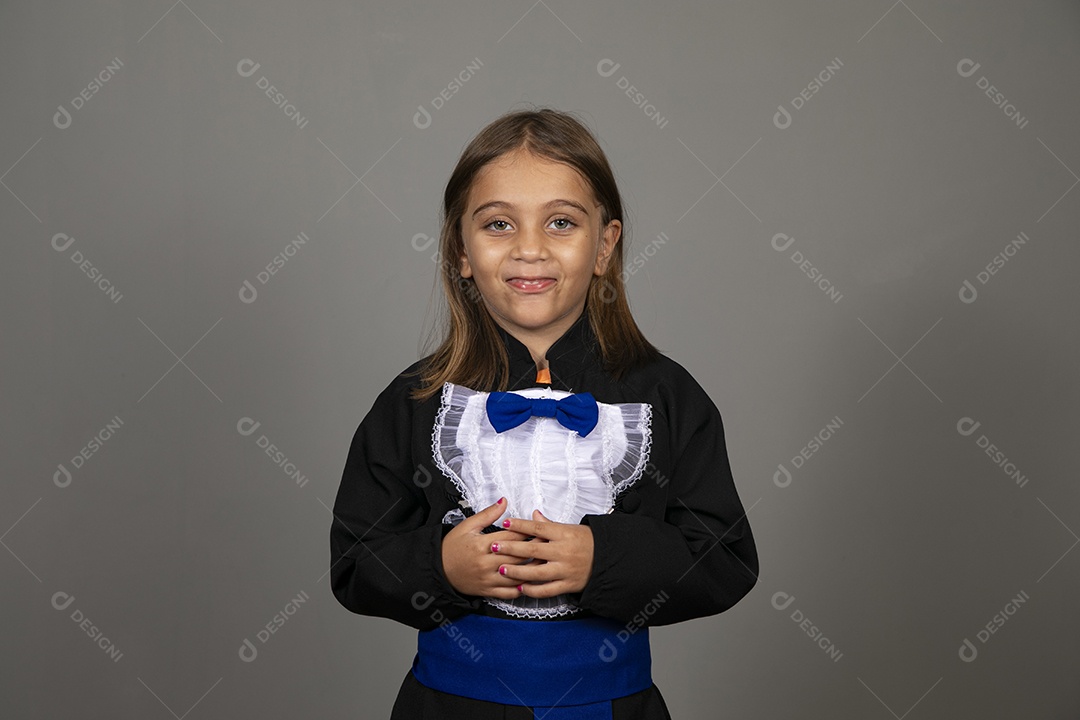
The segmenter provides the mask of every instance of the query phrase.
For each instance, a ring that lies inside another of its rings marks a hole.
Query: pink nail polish
[[[499,572],[501,575],[505,575],[506,574],[506,570],[505,566],[500,566],[499,568]]]
[[[491,550],[493,553],[497,553],[499,550],[499,543],[495,542],[497,543],[492,543]]]
[[[518,591],[522,593],[523,593],[523,586],[519,584],[517,587]]]
[[[501,525],[505,528],[509,528],[511,524],[511,523],[510,519],[505,519]]]
[[[500,497],[497,501],[497,504],[502,504],[505,498],[504,497]]]

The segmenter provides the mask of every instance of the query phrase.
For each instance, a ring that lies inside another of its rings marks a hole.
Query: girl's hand
[[[523,594],[533,597],[548,597],[563,593],[583,591],[591,574],[594,548],[592,531],[587,525],[558,523],[548,519],[538,509],[533,512],[533,520],[509,518],[509,529],[523,535],[534,536],[535,540],[526,542],[514,540],[500,542],[497,556],[503,556],[506,577],[522,583]],[[516,560],[536,558],[539,562],[521,563]]]
[[[528,562],[528,558],[504,557],[503,546],[512,541],[517,545],[529,546],[524,533],[507,530],[485,534],[480,531],[494,523],[505,510],[505,497],[499,501],[459,522],[442,540],[441,553],[444,574],[452,586],[461,594],[505,599],[510,600],[521,596],[518,586],[522,581],[512,577],[509,573],[510,569],[518,564]],[[508,575],[499,574],[500,565],[506,567]],[[493,546],[497,543],[499,553],[493,552]]]

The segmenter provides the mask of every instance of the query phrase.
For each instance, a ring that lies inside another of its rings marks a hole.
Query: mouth
[[[555,284],[556,279],[548,277],[512,277],[506,281],[510,286],[524,293],[535,293],[543,291]]]

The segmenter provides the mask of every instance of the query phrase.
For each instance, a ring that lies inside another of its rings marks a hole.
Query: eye
[[[566,217],[556,218],[557,219],[552,220],[552,223],[565,223],[565,226],[555,228],[561,230],[569,230],[577,225],[569,218]]]
[[[490,228],[500,232],[506,229],[501,227],[495,228],[491,227],[500,223],[505,226],[508,226],[508,224],[505,220],[497,219],[490,222],[484,226],[484,230]]]

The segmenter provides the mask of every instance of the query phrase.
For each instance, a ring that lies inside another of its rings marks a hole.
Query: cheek
[[[583,282],[588,282],[593,273],[597,258],[594,246],[590,243],[585,243],[585,246],[579,247],[576,251],[564,258],[563,262],[563,266],[568,272],[572,272],[576,276],[582,278]]]
[[[503,275],[501,259],[496,257],[474,257],[472,266],[474,275],[474,280],[478,286],[486,291],[497,291],[503,286],[502,275]]]

